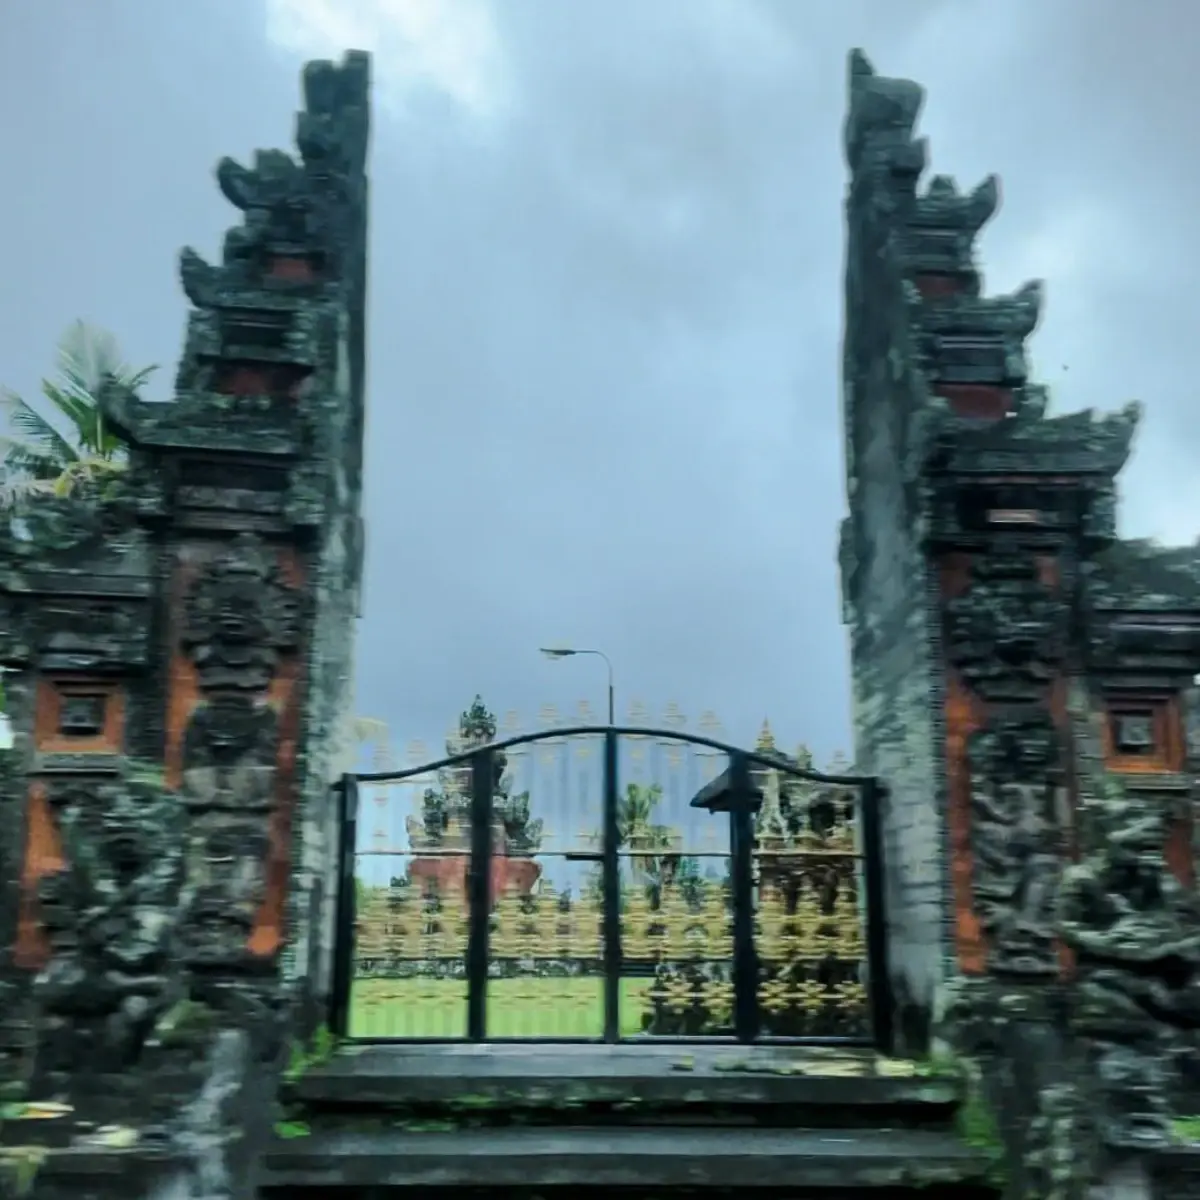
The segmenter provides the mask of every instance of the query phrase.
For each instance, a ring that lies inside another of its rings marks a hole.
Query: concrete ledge
[[[982,1158],[951,1135],[919,1131],[806,1131],[747,1129],[658,1128],[473,1129],[436,1133],[394,1131],[314,1135],[276,1144],[264,1153],[258,1185],[262,1196],[281,1195],[291,1188],[319,1189],[322,1195],[358,1188],[388,1189],[589,1187],[654,1189],[672,1187],[736,1188],[740,1190],[821,1188],[836,1192],[879,1187],[914,1187],[982,1182],[987,1170]]]
[[[948,1121],[960,1097],[956,1081],[918,1075],[910,1064],[881,1060],[869,1053],[760,1046],[444,1046],[377,1046],[349,1048],[326,1064],[311,1069],[290,1085],[290,1098],[317,1109],[366,1109],[442,1106],[465,1111],[492,1108],[569,1108],[584,1105],[665,1108],[701,1108],[787,1106],[802,1121],[801,1110],[855,1109],[875,1121],[887,1110],[922,1110],[927,1120]]]

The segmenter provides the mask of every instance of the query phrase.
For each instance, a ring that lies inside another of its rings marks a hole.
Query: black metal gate
[[[332,1025],[341,1036],[365,1041],[723,1039],[891,1045],[878,809],[884,793],[875,778],[820,773],[773,751],[747,751],[676,730],[579,725],[479,745],[406,770],[346,776],[339,786],[344,831]],[[385,790],[368,799],[367,788],[406,788],[416,798],[404,822]]]

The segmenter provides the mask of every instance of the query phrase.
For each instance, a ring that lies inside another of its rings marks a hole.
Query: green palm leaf
[[[50,481],[57,494],[69,493],[80,480],[93,480],[112,468],[120,469],[125,459],[125,445],[107,425],[98,402],[101,390],[109,379],[133,391],[142,386],[158,367],[133,368],[124,362],[114,336],[77,320],[63,335],[57,348],[57,377],[43,380],[41,390],[45,405],[36,407],[11,391],[0,390],[0,412],[15,435],[0,435],[0,454],[3,464],[3,482],[0,486],[0,507],[12,505],[16,497],[43,489],[27,486],[34,481]]]
[[[58,346],[58,370],[61,383],[57,386],[44,388],[48,398],[71,422],[78,433],[80,446],[100,457],[110,457],[123,450],[123,444],[106,426],[98,402],[99,393],[107,380],[113,380],[125,388],[137,390],[158,370],[156,365],[135,369],[125,362],[116,339],[111,333],[77,321],[64,334]]]
[[[21,442],[30,452],[51,460],[66,462],[76,458],[75,446],[50,421],[23,399],[10,392],[5,392],[0,398],[0,407],[6,410],[10,425],[16,432]]]

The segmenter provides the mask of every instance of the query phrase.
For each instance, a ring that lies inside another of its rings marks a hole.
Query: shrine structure
[[[1098,1150],[1119,1157],[1172,1142],[1170,1113],[1200,1109],[1195,1055],[1200,1021],[1200,911],[1195,898],[1196,778],[1200,748],[1200,544],[1174,549],[1117,536],[1117,483],[1142,412],[1136,403],[1112,414],[1050,412],[1048,389],[1031,376],[1024,347],[1042,308],[1042,285],[1030,282],[1011,295],[985,294],[973,242],[999,204],[995,177],[965,191],[940,174],[921,187],[928,147],[915,133],[924,91],[911,81],[880,76],[860,52],[850,58],[845,148],[849,171],[843,406],[848,506],[840,547],[844,618],[851,636],[857,765],[889,781],[890,801],[884,818],[890,952],[902,1045],[927,1052],[936,1034],[985,1063],[994,1107],[1007,1114],[1014,1196],[1066,1196],[1092,1174]]]

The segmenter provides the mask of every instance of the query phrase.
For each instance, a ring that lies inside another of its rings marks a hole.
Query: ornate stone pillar
[[[1200,1025],[1200,912],[1195,903],[1194,751],[1185,735],[1186,694],[1200,663],[1200,555],[1117,539],[1115,517],[1116,479],[1128,456],[1141,409],[1047,416],[1048,391],[1030,380],[1023,347],[1040,314],[1041,286],[1031,283],[1009,296],[985,297],[973,253],[974,237],[999,202],[994,178],[965,193],[944,176],[919,189],[927,148],[914,134],[923,92],[911,81],[884,78],[857,52],[851,56],[846,148],[850,171],[845,400],[849,511],[842,538],[842,574],[854,664],[858,761],[892,787],[886,820],[890,926],[910,1002],[909,1046],[928,1045],[931,1010],[959,1052],[977,1060],[990,1105],[1002,1118],[1016,1195],[1079,1196],[1103,1157],[1159,1145],[1167,1135],[1172,1071],[1177,1090],[1187,1075]]]
[[[247,1196],[253,1157],[272,1122],[276,1073],[290,1036],[309,1036],[322,1013],[338,843],[330,777],[342,768],[363,548],[361,515],[369,60],[353,53],[340,65],[313,62],[304,72],[305,107],[297,119],[298,156],[260,151],[249,168],[224,159],[217,182],[244,219],[226,237],[219,266],[185,249],[180,272],[192,309],[173,404],[152,404],[111,387],[101,400],[105,415],[128,446],[128,468],[103,486],[64,500],[37,500],[0,530],[0,646],[16,737],[17,776],[0,797],[0,826],[20,834],[0,841],[0,986],[24,1036],[5,1064],[27,1100],[62,1105],[61,1117],[33,1124],[10,1119],[1,1134],[10,1147],[37,1132],[48,1146],[38,1185],[76,1195],[100,1155],[119,1195]]]

